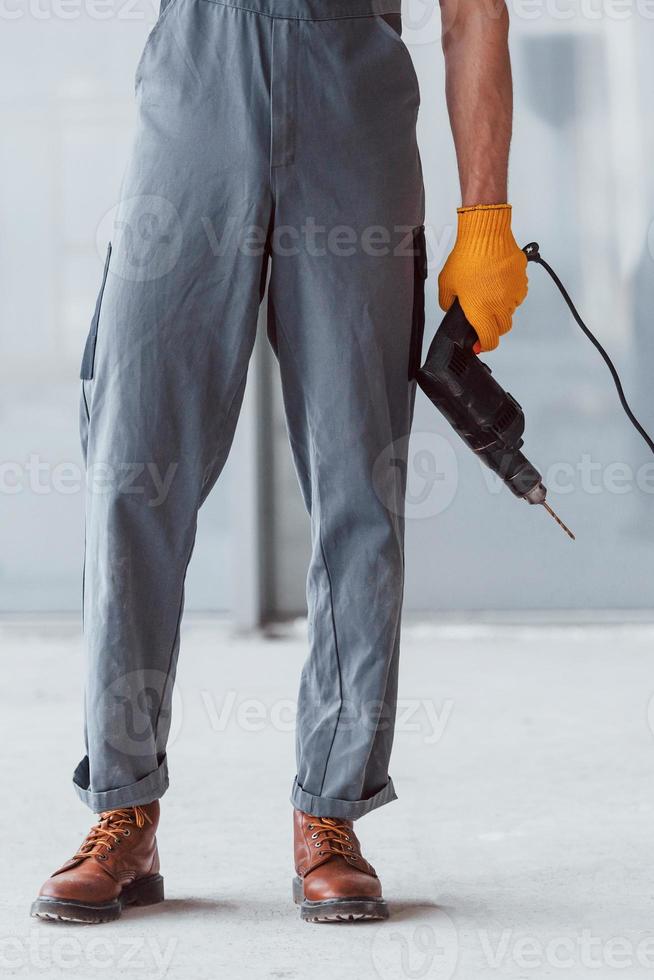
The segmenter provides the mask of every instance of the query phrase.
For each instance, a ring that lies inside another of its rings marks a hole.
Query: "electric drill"
[[[548,504],[541,475],[522,452],[525,417],[520,404],[497,383],[489,367],[473,352],[478,336],[465,316],[459,303],[456,299],[442,321],[431,344],[424,364],[417,374],[418,384],[463,440],[504,482],[515,495],[533,504],[542,504],[573,541],[575,536]],[[623,407],[630,420],[654,452],[654,443],[633,414],[626,401],[618,375],[607,353],[581,319],[559,278],[540,255],[538,243],[531,243],[523,248],[528,259],[543,266],[557,285],[570,309],[575,320],[603,357],[611,372]]]

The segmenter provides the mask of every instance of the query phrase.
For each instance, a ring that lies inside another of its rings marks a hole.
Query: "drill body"
[[[515,495],[532,503],[544,503],[546,494],[540,474],[521,452],[525,420],[521,405],[494,380],[490,369],[473,351],[478,336],[466,318],[457,299],[442,321],[431,344],[424,364],[417,374],[418,384],[463,440],[504,482]]]

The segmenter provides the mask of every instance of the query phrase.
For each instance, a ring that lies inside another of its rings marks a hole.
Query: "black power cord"
[[[540,255],[538,242],[531,242],[523,248],[529,262],[536,262],[544,268],[555,283],[569,308],[572,315],[578,325],[603,358],[613,378],[621,404],[628,418],[647,444],[650,449],[654,454],[654,441],[634,415],[626,399],[620,378],[616,369],[608,354],[601,344],[582,320],[573,302],[558,276],[546,261]]]

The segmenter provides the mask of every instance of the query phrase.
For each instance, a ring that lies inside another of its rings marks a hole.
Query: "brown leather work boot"
[[[164,899],[163,879],[159,873],[159,859],[155,834],[159,819],[159,801],[144,806],[128,807],[102,813],[75,855],[46,881],[31,908],[31,916],[72,922],[101,923],[118,919],[124,907],[130,905],[152,905]]]
[[[301,918],[306,921],[318,922],[384,919],[388,917],[388,908],[382,896],[381,884],[374,869],[361,855],[360,844],[353,830],[352,822],[342,819],[312,816],[296,809],[294,813],[294,845],[296,877],[293,883],[293,898],[295,903],[301,905]]]

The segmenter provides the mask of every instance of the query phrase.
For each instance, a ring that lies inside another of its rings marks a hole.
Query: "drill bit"
[[[565,532],[572,540],[576,540],[574,533],[568,528],[556,513],[549,505],[546,500],[540,501],[546,510],[554,519]]]
[[[547,490],[542,482],[538,482],[527,491],[523,496],[526,501],[531,505],[542,505],[571,539],[576,540],[575,536],[572,531],[568,528],[546,501]]]

